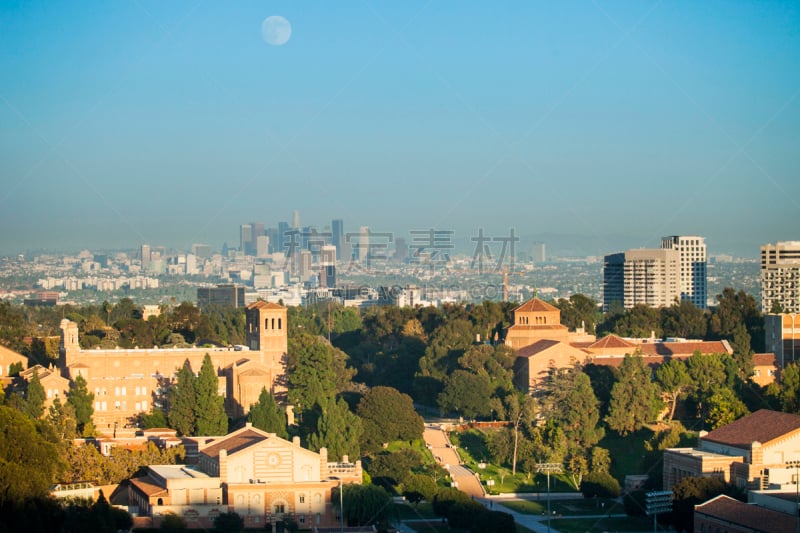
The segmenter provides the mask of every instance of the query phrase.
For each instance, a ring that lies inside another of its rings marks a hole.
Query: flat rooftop
[[[184,465],[150,465],[149,468],[156,474],[164,479],[178,479],[201,478],[208,478],[209,476],[201,471],[195,470]]]

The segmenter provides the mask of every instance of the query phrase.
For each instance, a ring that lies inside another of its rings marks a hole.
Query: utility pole
[[[558,463],[536,463],[536,473],[546,473],[547,477],[547,531],[550,533],[551,508],[550,487],[550,473],[562,473],[562,464]]]

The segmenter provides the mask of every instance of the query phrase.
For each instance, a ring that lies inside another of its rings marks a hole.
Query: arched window
[[[162,498],[158,498],[157,500],[157,504],[158,506],[162,506],[163,504],[163,500]]]

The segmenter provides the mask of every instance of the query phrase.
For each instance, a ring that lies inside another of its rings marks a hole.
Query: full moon
[[[274,46],[280,46],[284,44],[290,39],[292,31],[291,25],[287,19],[281,16],[274,15],[264,19],[261,26],[262,39],[267,43]]]

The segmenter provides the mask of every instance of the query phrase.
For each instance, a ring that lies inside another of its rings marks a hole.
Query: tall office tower
[[[288,222],[280,221],[278,224],[278,236],[277,247],[276,252],[284,253],[286,252],[287,244],[290,240],[290,237],[286,235],[290,228]]]
[[[197,297],[198,307],[202,308],[211,305],[229,306],[238,308],[245,307],[245,303],[244,294],[245,290],[243,286],[232,284],[220,284],[215,287],[201,287],[197,288]]]
[[[782,241],[775,244],[766,244],[760,248],[761,256],[761,290],[762,312],[769,313],[778,311],[778,306],[783,313],[800,313],[800,241]]]
[[[146,244],[142,244],[140,251],[141,265],[143,270],[147,270],[149,268],[151,259],[151,250],[150,246]]]
[[[292,227],[295,228],[300,228],[300,214],[299,210],[294,210],[293,213],[293,223]]]
[[[359,233],[357,247],[357,253],[356,257],[360,263],[366,263],[368,258],[369,252],[369,227],[365,226],[361,226]]]
[[[408,257],[408,246],[405,238],[401,237],[397,237],[395,240],[395,249],[393,257],[393,260],[399,263],[405,262]]]
[[[264,235],[259,235],[261,236],[256,237],[255,252],[256,257],[260,257],[262,258],[267,256],[269,252],[269,246],[270,240],[268,236]]]
[[[248,252],[253,236],[253,229],[251,224],[244,224],[240,226],[240,245],[239,250],[244,253]]]
[[[340,259],[344,256],[342,254],[344,242],[344,238],[343,219],[333,219],[331,223],[331,229],[332,237],[331,242],[336,248],[336,259]]]
[[[265,223],[261,222],[250,222],[253,229],[253,240],[259,236],[266,235],[266,228]]]
[[[604,310],[608,311],[618,305],[628,309],[637,304],[643,304],[653,307],[661,307],[670,306],[680,295],[680,254],[677,250],[667,249],[640,249],[604,256]]]
[[[700,309],[705,309],[707,305],[707,249],[704,237],[694,236],[668,236],[662,238],[661,249],[674,249],[680,253],[680,283],[681,299],[690,301]]]
[[[266,231],[266,235],[268,236],[269,242],[269,253],[280,252],[279,245],[278,228],[268,228]]]
[[[204,259],[208,259],[211,255],[211,247],[206,244],[192,244],[192,253],[199,258]]]
[[[546,257],[545,242],[534,242],[533,245],[531,257],[533,262],[538,263],[542,263],[546,262]]]
[[[299,274],[302,281],[306,281],[312,273],[312,266],[313,262],[311,250],[300,250],[299,255]]]
[[[319,263],[320,269],[320,286],[322,287],[331,288],[336,286],[336,258],[338,250],[334,245],[325,245],[321,247]]]

